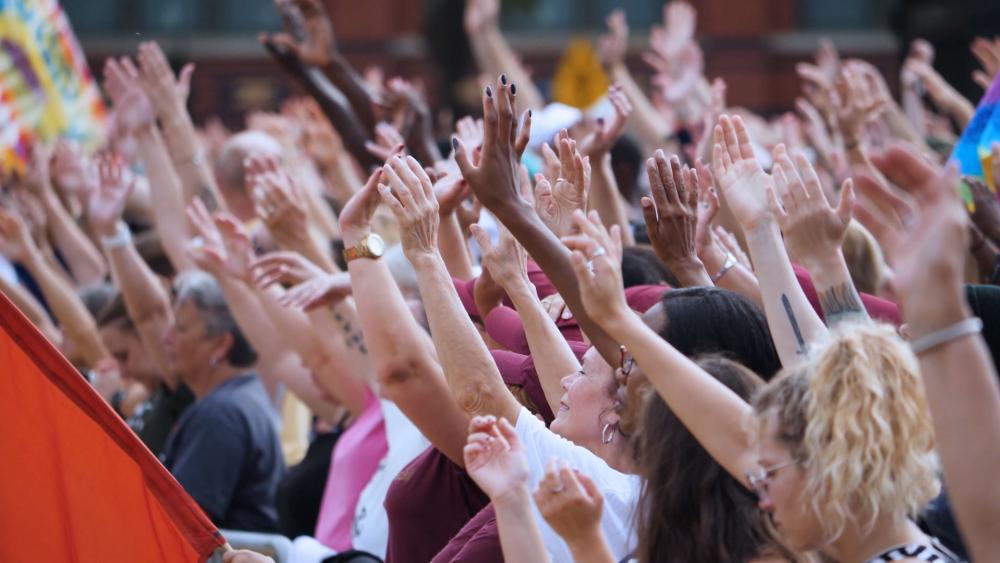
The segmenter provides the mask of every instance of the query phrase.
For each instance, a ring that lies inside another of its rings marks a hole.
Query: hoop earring
[[[602,432],[602,444],[610,444],[614,439],[616,431],[617,430],[615,426],[609,423],[604,425]]]

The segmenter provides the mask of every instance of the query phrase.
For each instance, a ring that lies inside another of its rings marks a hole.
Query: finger
[[[393,213],[397,220],[401,221],[406,214],[404,207],[399,201],[388,186],[384,184],[378,184],[378,192],[384,204],[388,206]]]
[[[848,178],[842,184],[838,205],[836,212],[842,223],[846,224],[851,220],[856,199],[854,191],[852,179]]]
[[[496,142],[500,131],[498,110],[492,87],[488,85],[484,88],[482,101],[483,105],[484,125],[484,138],[482,147],[484,152],[492,152],[492,147]]]
[[[829,204],[827,200],[819,178],[813,166],[803,154],[799,151],[795,151],[793,158],[795,164],[803,180],[805,193],[809,199],[823,202]]]
[[[657,209],[666,209],[668,205],[668,199],[666,193],[666,189],[660,171],[659,164],[656,158],[650,158],[646,160],[646,169],[649,182],[652,200]]]
[[[745,159],[755,159],[749,133],[740,115],[736,115],[733,121],[733,127],[737,139],[739,152],[740,156]]]
[[[656,240],[659,225],[659,221],[656,208],[651,198],[645,196],[640,199],[640,203],[647,232],[650,240]]]
[[[524,113],[521,122],[521,126],[514,143],[516,153],[520,157],[524,152],[530,139],[530,135],[532,120],[532,109],[527,109]]]
[[[769,186],[766,190],[766,194],[769,208],[772,214],[780,220],[786,219],[787,214],[779,201],[774,188]]]
[[[452,142],[454,157],[457,165],[464,178],[468,181],[470,177],[474,172],[475,168],[469,160],[468,154],[465,145],[457,136],[452,136]]]
[[[582,284],[590,281],[593,276],[587,266],[587,260],[582,252],[576,250],[572,250],[570,258],[570,262],[578,281]]]
[[[469,228],[470,232],[474,238],[483,255],[490,255],[494,250],[490,237],[483,228],[476,224],[472,224]]]
[[[514,86],[508,80],[505,74],[501,74],[498,80],[496,92],[496,96],[498,116],[498,123],[497,140],[507,143],[513,144],[516,133],[516,124],[513,106],[513,98],[511,91]]]
[[[586,474],[576,471],[575,476],[582,488],[589,498],[595,501],[603,501],[603,496],[600,490],[593,480],[591,480]]]
[[[392,158],[390,162],[383,167],[383,174],[387,182],[386,186],[390,187],[395,197],[404,208],[411,209],[416,205],[410,188],[397,171],[397,167],[406,168],[401,165],[400,159]]]

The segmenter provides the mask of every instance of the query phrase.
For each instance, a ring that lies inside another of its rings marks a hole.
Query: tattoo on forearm
[[[868,319],[868,315],[859,295],[852,282],[848,282],[833,286],[824,291],[818,292],[819,302],[824,315],[827,326],[831,327],[843,321]]]
[[[782,293],[781,300],[796,340],[796,354],[805,354],[806,350],[806,345],[800,328],[787,295]]]
[[[363,335],[360,330],[353,330],[352,324],[340,313],[335,310],[333,312],[334,318],[339,324],[343,334],[345,346],[349,349],[356,348],[363,356],[368,354]]]
[[[198,188],[196,196],[202,200],[208,210],[211,212],[218,210],[219,206],[218,202],[212,189],[208,186],[202,183]]]

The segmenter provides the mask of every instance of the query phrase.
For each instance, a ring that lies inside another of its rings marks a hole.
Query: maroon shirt
[[[433,558],[432,563],[504,563],[495,513],[492,505],[488,505],[471,519],[445,547]]]
[[[384,503],[388,518],[389,529],[387,550],[385,559],[386,563],[425,563],[433,558],[463,526],[486,506],[490,501],[463,469],[451,461],[437,449],[430,447],[418,456],[399,473],[389,488]]]

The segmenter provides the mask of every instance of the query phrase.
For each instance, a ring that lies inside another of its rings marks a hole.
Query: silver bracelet
[[[106,250],[114,250],[129,245],[132,241],[130,230],[124,221],[119,221],[116,228],[116,232],[113,236],[107,237],[101,237],[100,241],[102,247]]]
[[[734,267],[737,263],[735,256],[730,252],[729,252],[724,263],[720,269],[712,278],[713,284],[717,283],[728,271]]]
[[[959,322],[916,339],[909,344],[914,354],[921,354],[941,345],[968,335],[981,332],[983,324],[980,318],[976,317],[970,317]]]

